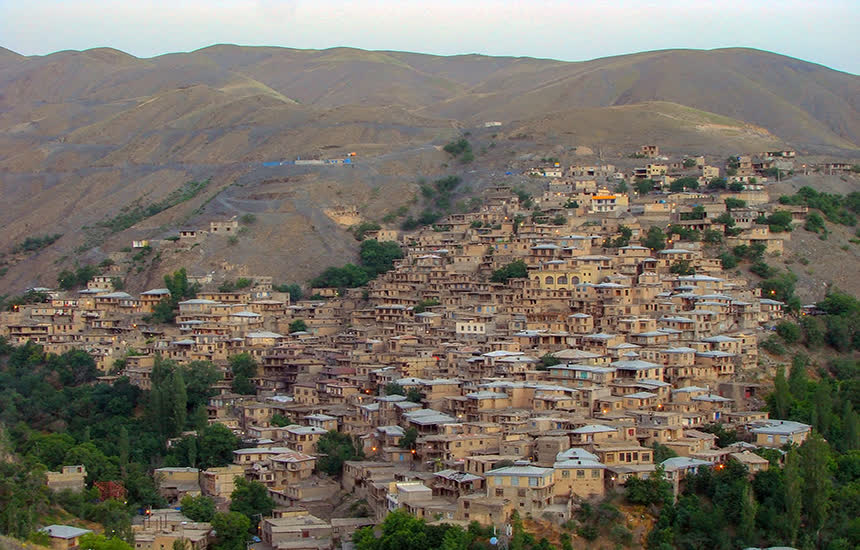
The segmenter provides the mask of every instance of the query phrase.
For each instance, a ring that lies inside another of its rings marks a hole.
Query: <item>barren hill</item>
[[[618,153],[652,140],[668,151],[723,155],[787,146],[803,152],[851,157],[860,150],[860,77],[776,54],[745,49],[657,51],[574,63],[539,59],[469,55],[449,57],[343,48],[316,50],[218,45],[192,52],[142,59],[108,48],[25,57],[0,47],[0,192],[9,206],[0,212],[0,253],[29,236],[62,233],[63,237],[45,249],[16,262],[0,280],[0,294],[34,284],[53,285],[56,271],[73,263],[98,261],[137,238],[162,238],[181,225],[201,226],[211,220],[253,211],[260,219],[238,246],[213,247],[144,268],[138,282],[146,285],[171,265],[199,264],[202,269],[240,261],[256,269],[299,281],[349,257],[355,246],[344,230],[322,212],[339,204],[358,208],[364,218],[377,219],[394,208],[411,204],[419,180],[461,171],[471,185],[490,182],[521,154],[583,146]],[[141,221],[94,240],[91,228],[132,208],[163,202],[190,180],[212,180],[200,193]],[[473,166],[445,167],[449,157],[438,148],[463,131],[472,131],[481,153]],[[353,151],[359,153],[354,168],[300,169],[296,167],[263,168],[262,162],[313,156],[336,158]],[[502,126],[485,132],[483,122],[500,121]]]

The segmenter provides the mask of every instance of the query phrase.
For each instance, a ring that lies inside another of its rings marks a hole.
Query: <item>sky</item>
[[[605,0],[430,0],[51,0],[0,0],[0,45],[24,55],[42,55],[62,50],[112,47],[142,58],[223,43],[319,49],[340,46],[368,49],[396,50],[447,55],[470,53],[537,57],[576,61],[642,51],[671,48],[751,47],[776,52],[855,74],[860,73],[860,0],[667,0],[659,1]]]

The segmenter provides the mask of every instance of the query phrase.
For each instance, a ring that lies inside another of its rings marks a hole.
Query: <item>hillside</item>
[[[27,57],[0,48],[0,192],[11,206],[0,213],[0,251],[7,251],[28,236],[59,233],[64,236],[49,247],[13,265],[0,281],[0,294],[34,284],[52,285],[57,271],[76,262],[98,262],[136,238],[159,238],[182,225],[200,226],[211,220],[253,211],[260,219],[238,246],[164,260],[164,265],[201,262],[205,266],[241,262],[253,269],[280,270],[287,278],[301,280],[354,255],[355,243],[323,210],[336,206],[355,206],[365,218],[374,219],[410,202],[418,190],[417,180],[458,172],[475,188],[488,184],[522,154],[565,151],[580,145],[616,157],[645,142],[657,142],[667,152],[700,152],[719,158],[734,152],[792,147],[802,152],[852,158],[860,151],[860,77],[771,53],[744,49],[658,51],[573,63],[537,59],[470,55],[450,57],[341,48],[320,51],[221,45],[144,60],[110,48]],[[130,205],[162,202],[188,181],[212,180],[199,195],[95,241],[87,228],[114,217]],[[474,165],[450,167],[440,145],[468,130],[483,153]],[[308,170],[296,167],[262,168],[262,162],[315,156],[335,158],[357,151],[357,166]],[[140,285],[157,280],[159,268],[141,272]],[[485,132],[484,121],[500,121],[503,126]],[[290,260],[272,260],[271,247]]]

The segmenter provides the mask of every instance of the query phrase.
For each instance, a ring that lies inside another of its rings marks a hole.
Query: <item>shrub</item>
[[[503,283],[507,283],[508,280],[512,278],[524,278],[528,276],[526,264],[521,260],[517,260],[493,272],[491,279],[492,282]]]
[[[750,271],[758,275],[763,278],[767,278],[772,276],[774,274],[774,270],[767,264],[762,261],[757,261],[750,267]]]
[[[782,321],[776,325],[776,333],[788,344],[792,344],[798,342],[801,337],[801,330],[798,325],[789,321]]]
[[[746,201],[730,197],[725,199],[725,203],[727,210],[731,210],[741,208],[745,208],[747,205]]]
[[[771,335],[766,339],[762,341],[759,345],[761,348],[770,353],[776,355],[783,355],[786,353],[786,349],[784,347],[775,336]]]
[[[818,214],[813,212],[808,215],[806,220],[804,224],[804,228],[808,231],[817,233],[826,229],[823,218]]]

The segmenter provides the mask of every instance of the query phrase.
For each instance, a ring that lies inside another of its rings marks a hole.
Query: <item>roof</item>
[[[256,332],[250,332],[246,334],[246,338],[284,338],[284,336],[280,334],[272,332],[266,331],[258,331]]]
[[[578,447],[574,447],[565,451],[559,452],[556,456],[556,462],[563,462],[569,460],[589,460],[598,461],[598,457],[592,453],[589,452],[584,449]]]
[[[810,430],[811,426],[803,423],[787,420],[769,420],[760,422],[750,430],[753,433],[757,433],[779,435],[788,435],[798,433],[802,433]]]
[[[592,424],[593,425],[588,425],[572,430],[571,433],[578,434],[607,433],[612,432],[616,432],[617,429],[602,425]]]
[[[493,399],[508,398],[507,394],[499,392],[485,391],[475,392],[466,394],[466,397],[472,399]]]
[[[542,477],[553,472],[552,468],[544,468],[530,465],[524,466],[515,465],[515,466],[506,467],[488,471],[484,473],[484,477],[499,476],[514,476],[537,477]]]
[[[640,370],[658,368],[662,366],[648,361],[640,360],[622,360],[613,362],[609,365],[621,370]]]
[[[114,292],[107,294],[97,296],[97,298],[120,299],[133,299],[133,296],[125,292],[119,291],[121,292]]]
[[[641,391],[643,392],[638,392],[621,396],[625,398],[644,399],[648,399],[658,397],[658,395],[653,393],[647,392]]]
[[[567,460],[554,462],[553,469],[569,469],[573,468],[582,469],[606,469],[605,465],[595,460],[581,459],[569,459]]]
[[[706,461],[687,457],[674,457],[666,460],[661,463],[666,472],[670,472],[685,469],[696,469],[701,466],[711,466],[712,464]]]
[[[458,482],[468,482],[482,479],[481,477],[476,475],[451,469],[447,469],[436,472],[434,476]]]
[[[83,529],[71,526],[63,525],[49,525],[39,530],[46,533],[53,538],[70,539],[78,537],[88,533],[92,533],[92,531],[88,529]]]

